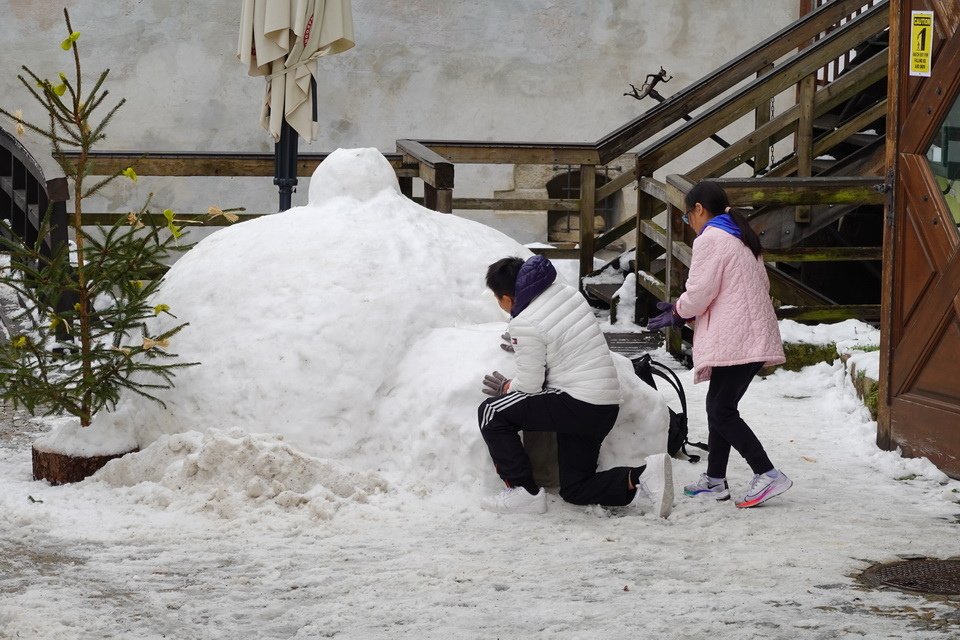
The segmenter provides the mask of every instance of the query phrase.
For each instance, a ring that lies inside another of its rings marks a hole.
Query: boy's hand
[[[500,345],[501,349],[505,351],[510,353],[514,353],[514,349],[511,338],[509,332],[506,332],[500,336],[503,341]]]
[[[510,380],[497,371],[484,376],[482,393],[494,397],[498,397],[504,395],[509,388]]]

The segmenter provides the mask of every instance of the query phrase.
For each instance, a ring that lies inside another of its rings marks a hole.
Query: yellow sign
[[[934,13],[930,11],[911,11],[911,20],[910,68],[909,76],[930,77],[932,57],[934,24]]]

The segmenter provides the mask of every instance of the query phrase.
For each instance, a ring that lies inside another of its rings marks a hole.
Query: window
[[[577,165],[553,166],[554,171],[561,171],[546,184],[548,197],[554,199],[580,199],[580,171]],[[580,222],[579,213],[575,212],[550,210],[548,214],[548,242],[579,242]],[[615,217],[617,199],[619,195],[615,193],[599,202],[595,210],[595,230],[598,235],[612,227]],[[621,171],[621,167],[613,167],[603,166],[596,169],[596,186],[599,187],[608,182]]]
[[[926,153],[926,157],[943,196],[956,223],[960,226],[960,98],[958,98],[934,137],[932,142]]]

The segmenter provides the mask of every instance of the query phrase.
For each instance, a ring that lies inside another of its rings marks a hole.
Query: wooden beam
[[[113,175],[132,165],[140,176],[170,176],[191,177],[214,176],[261,177],[273,176],[275,171],[275,157],[273,153],[183,152],[95,151],[90,153],[91,167],[90,175]],[[297,176],[309,176],[330,153],[300,153],[297,163]],[[402,155],[386,153],[385,157],[399,176],[416,176],[417,167],[404,165]],[[74,162],[79,156],[79,152],[65,152],[66,159]]]
[[[862,111],[853,118],[831,131],[824,134],[815,140],[813,146],[813,158],[825,153],[865,127],[885,115],[887,110],[887,100],[883,98],[880,102]],[[794,157],[784,162],[779,164],[775,169],[768,173],[767,177],[789,176],[797,171],[798,159]]]
[[[595,251],[595,228],[596,176],[595,165],[580,165],[580,177],[581,181],[580,188],[581,199],[580,208],[580,279],[594,270],[593,260]]]
[[[638,190],[637,199],[637,212],[634,217],[637,222],[635,229],[634,239],[635,249],[635,268],[638,272],[642,270],[651,271],[650,267],[653,257],[651,254],[654,250],[654,246],[649,239],[643,232],[641,226],[643,222],[651,220],[655,216],[653,209],[655,202],[651,196]]]
[[[645,220],[640,223],[641,230],[644,235],[652,240],[661,247],[665,247],[667,242],[667,230],[651,221]],[[692,250],[690,246],[682,242],[674,242],[672,248],[672,255],[685,266],[689,267],[692,259]]]
[[[689,263],[683,264],[674,254],[674,245],[684,245],[684,224],[681,219],[682,210],[670,205],[667,209],[665,284],[666,300],[674,301],[682,294],[685,284]],[[666,332],[666,341],[669,352],[678,356],[682,350],[682,333],[679,327],[668,326]]]
[[[882,262],[880,336],[877,446],[885,450],[893,450],[894,444],[889,412],[892,398],[890,379],[893,351],[899,337],[894,335],[894,327],[899,325],[899,308],[895,301],[901,300],[901,289],[894,272],[903,269],[897,258],[895,223],[900,222],[906,207],[898,206],[896,189],[889,194],[884,207],[883,241],[884,253]],[[888,37],[891,49],[887,86],[888,111],[886,121],[886,137],[885,162],[888,187],[894,190],[896,185],[895,172],[899,155],[897,140],[902,118],[900,103],[902,99],[900,81],[901,75],[907,68],[903,63],[909,60],[908,47],[902,46],[912,36],[903,19],[897,18],[891,20]],[[895,16],[903,16],[904,0],[892,0],[890,13]]]
[[[637,271],[637,285],[649,292],[659,300],[666,300],[667,296],[665,284],[657,278],[645,271]]]
[[[437,189],[430,184],[425,182],[423,188],[424,193],[422,206],[428,209],[435,211],[437,210]]]
[[[398,177],[398,181],[400,188],[402,194],[408,198],[413,199],[413,178],[404,176],[405,177]]]
[[[784,307],[775,310],[779,319],[790,319],[798,321],[829,322],[850,319],[859,319],[867,321],[877,321],[880,317],[880,305],[818,305],[818,306]]]
[[[452,189],[438,189],[436,192],[436,211],[443,213],[452,213]]]
[[[559,164],[563,165],[598,164],[598,155],[595,145],[591,143],[551,143],[427,140],[416,140],[422,145],[429,148],[454,163],[461,164]]]
[[[774,143],[782,139],[792,132],[801,110],[798,104],[789,109],[696,167],[686,173],[692,178],[697,180],[709,177],[723,175],[748,159],[760,141],[767,139]],[[815,117],[846,101],[886,76],[887,50],[885,49],[815,93]]]
[[[754,150],[754,156],[753,171],[755,176],[761,172],[769,165],[772,142],[770,138],[762,138],[757,146]],[[758,130],[771,120],[774,106],[774,99],[771,97],[770,99],[758,106],[755,112],[754,125],[754,130]],[[757,72],[758,78],[770,72],[775,68],[772,63]]]
[[[278,215],[274,213],[244,213],[236,213],[239,218],[236,223],[231,223],[221,216],[211,219],[208,213],[177,213],[175,219],[186,221],[191,225],[207,227],[221,227],[228,226],[268,215]],[[83,224],[92,226],[96,225],[111,226],[117,222],[126,222],[128,213],[85,212],[81,215]],[[140,217],[145,224],[156,226],[164,226],[168,223],[161,213],[148,213]]]
[[[597,202],[601,201],[636,181],[635,173],[631,170],[620,175],[601,186],[597,190]]]
[[[453,198],[453,210],[489,210],[512,211],[562,211],[577,212],[580,208],[580,201],[572,199],[533,199],[511,198]]]
[[[402,139],[396,141],[397,151],[403,154],[404,163],[413,163],[419,166],[419,177],[426,183],[438,190],[454,189],[454,165],[446,158],[420,143],[413,140]]]
[[[607,246],[636,228],[637,216],[632,216],[607,231],[595,240],[595,249],[599,250]]]
[[[833,305],[834,301],[805,285],[798,280],[767,264],[767,272],[770,283],[771,296],[783,305],[806,306]]]
[[[685,199],[686,195],[694,185],[696,181],[692,180],[687,174],[671,174],[666,177],[667,190],[672,200],[679,209],[686,209]]]
[[[674,94],[671,98],[655,106],[633,120],[597,141],[600,153],[599,164],[604,164],[644,142],[711,100],[721,95],[748,77],[781,58],[844,18],[852,14],[863,5],[862,0],[836,0],[818,9],[759,43],[746,52]],[[881,5],[884,11],[887,5],[885,0]]]
[[[544,256],[551,259],[579,259],[580,255],[579,249],[558,248],[548,247],[530,247],[529,250],[535,254]]]
[[[816,90],[816,72],[805,77],[800,81],[798,91],[798,104],[800,108],[795,144],[795,149],[797,161],[797,176],[803,178],[812,176],[813,156],[813,135],[814,101]],[[795,210],[795,222],[800,223],[806,223],[810,221],[811,215],[810,205],[798,205]]]
[[[652,196],[660,202],[671,205],[680,209],[684,209],[683,194],[672,185],[650,178],[645,178],[640,179],[640,191]]]
[[[640,151],[637,156],[638,172],[642,175],[652,175],[654,171],[688,150],[711,134],[730,124],[772,96],[793,85],[831,60],[884,29],[887,22],[886,6],[886,2],[875,6],[857,18],[847,23],[813,45],[795,54],[781,64],[776,71],[753,81],[656,142]]]
[[[812,204],[881,204],[884,196],[876,188],[884,182],[881,178],[868,176],[864,177],[764,178],[723,178],[715,180],[726,190],[732,204],[745,206],[780,204],[785,205]]]
[[[764,261],[769,263],[778,262],[825,262],[873,260],[880,261],[882,257],[882,247],[792,247],[783,249],[769,250],[764,249],[763,256]]]

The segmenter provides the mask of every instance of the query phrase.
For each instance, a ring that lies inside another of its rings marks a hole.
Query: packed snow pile
[[[839,352],[843,353],[847,350],[852,349],[879,346],[880,331],[871,325],[859,320],[851,319],[831,324],[804,325],[792,320],[786,319],[779,322],[781,336],[784,342],[812,344],[821,345],[836,344]]]
[[[351,471],[336,463],[307,456],[284,442],[279,435],[249,434],[238,428],[227,431],[212,429],[205,433],[194,431],[160,437],[144,450],[111,461],[94,476],[94,480],[118,487],[136,487],[139,499],[152,505],[194,511],[209,511],[228,519],[235,518],[252,504],[268,504],[279,509],[303,509],[316,518],[328,518],[345,502],[365,502],[368,496],[386,489],[386,483],[375,474]]]
[[[507,319],[484,284],[487,265],[505,256],[531,256],[523,246],[492,228],[459,217],[431,212],[401,195],[394,172],[378,150],[358,149],[333,152],[312,175],[309,205],[226,228],[202,240],[170,269],[154,301],[168,306],[175,319],[160,315],[151,331],[160,332],[174,322],[190,322],[168,347],[183,360],[202,363],[178,372],[173,390],[158,392],[166,408],[132,394],[122,396],[115,413],[98,415],[85,436],[133,443],[145,450],[128,464],[116,464],[107,475],[126,485],[144,478],[165,485],[193,468],[192,460],[207,460],[207,447],[221,448],[223,438],[243,441],[240,432],[278,434],[297,451],[343,464],[344,473],[369,472],[402,486],[495,488],[499,483],[478,430],[476,415],[483,375],[496,369],[513,376],[512,356],[498,347]],[[664,400],[634,376],[628,360],[617,357],[625,399],[618,424],[601,454],[601,464],[640,463],[643,455],[665,450],[667,415]],[[229,485],[247,490],[249,477],[228,475]],[[256,437],[250,443],[263,457],[274,450]],[[268,496],[277,487],[266,480],[252,490]],[[230,464],[211,465],[209,474],[232,474]],[[57,449],[83,448],[61,437]],[[301,486],[276,495],[310,494]],[[195,434],[165,437],[195,431],[210,433],[210,442]],[[319,485],[329,489],[331,480],[317,478]]]

